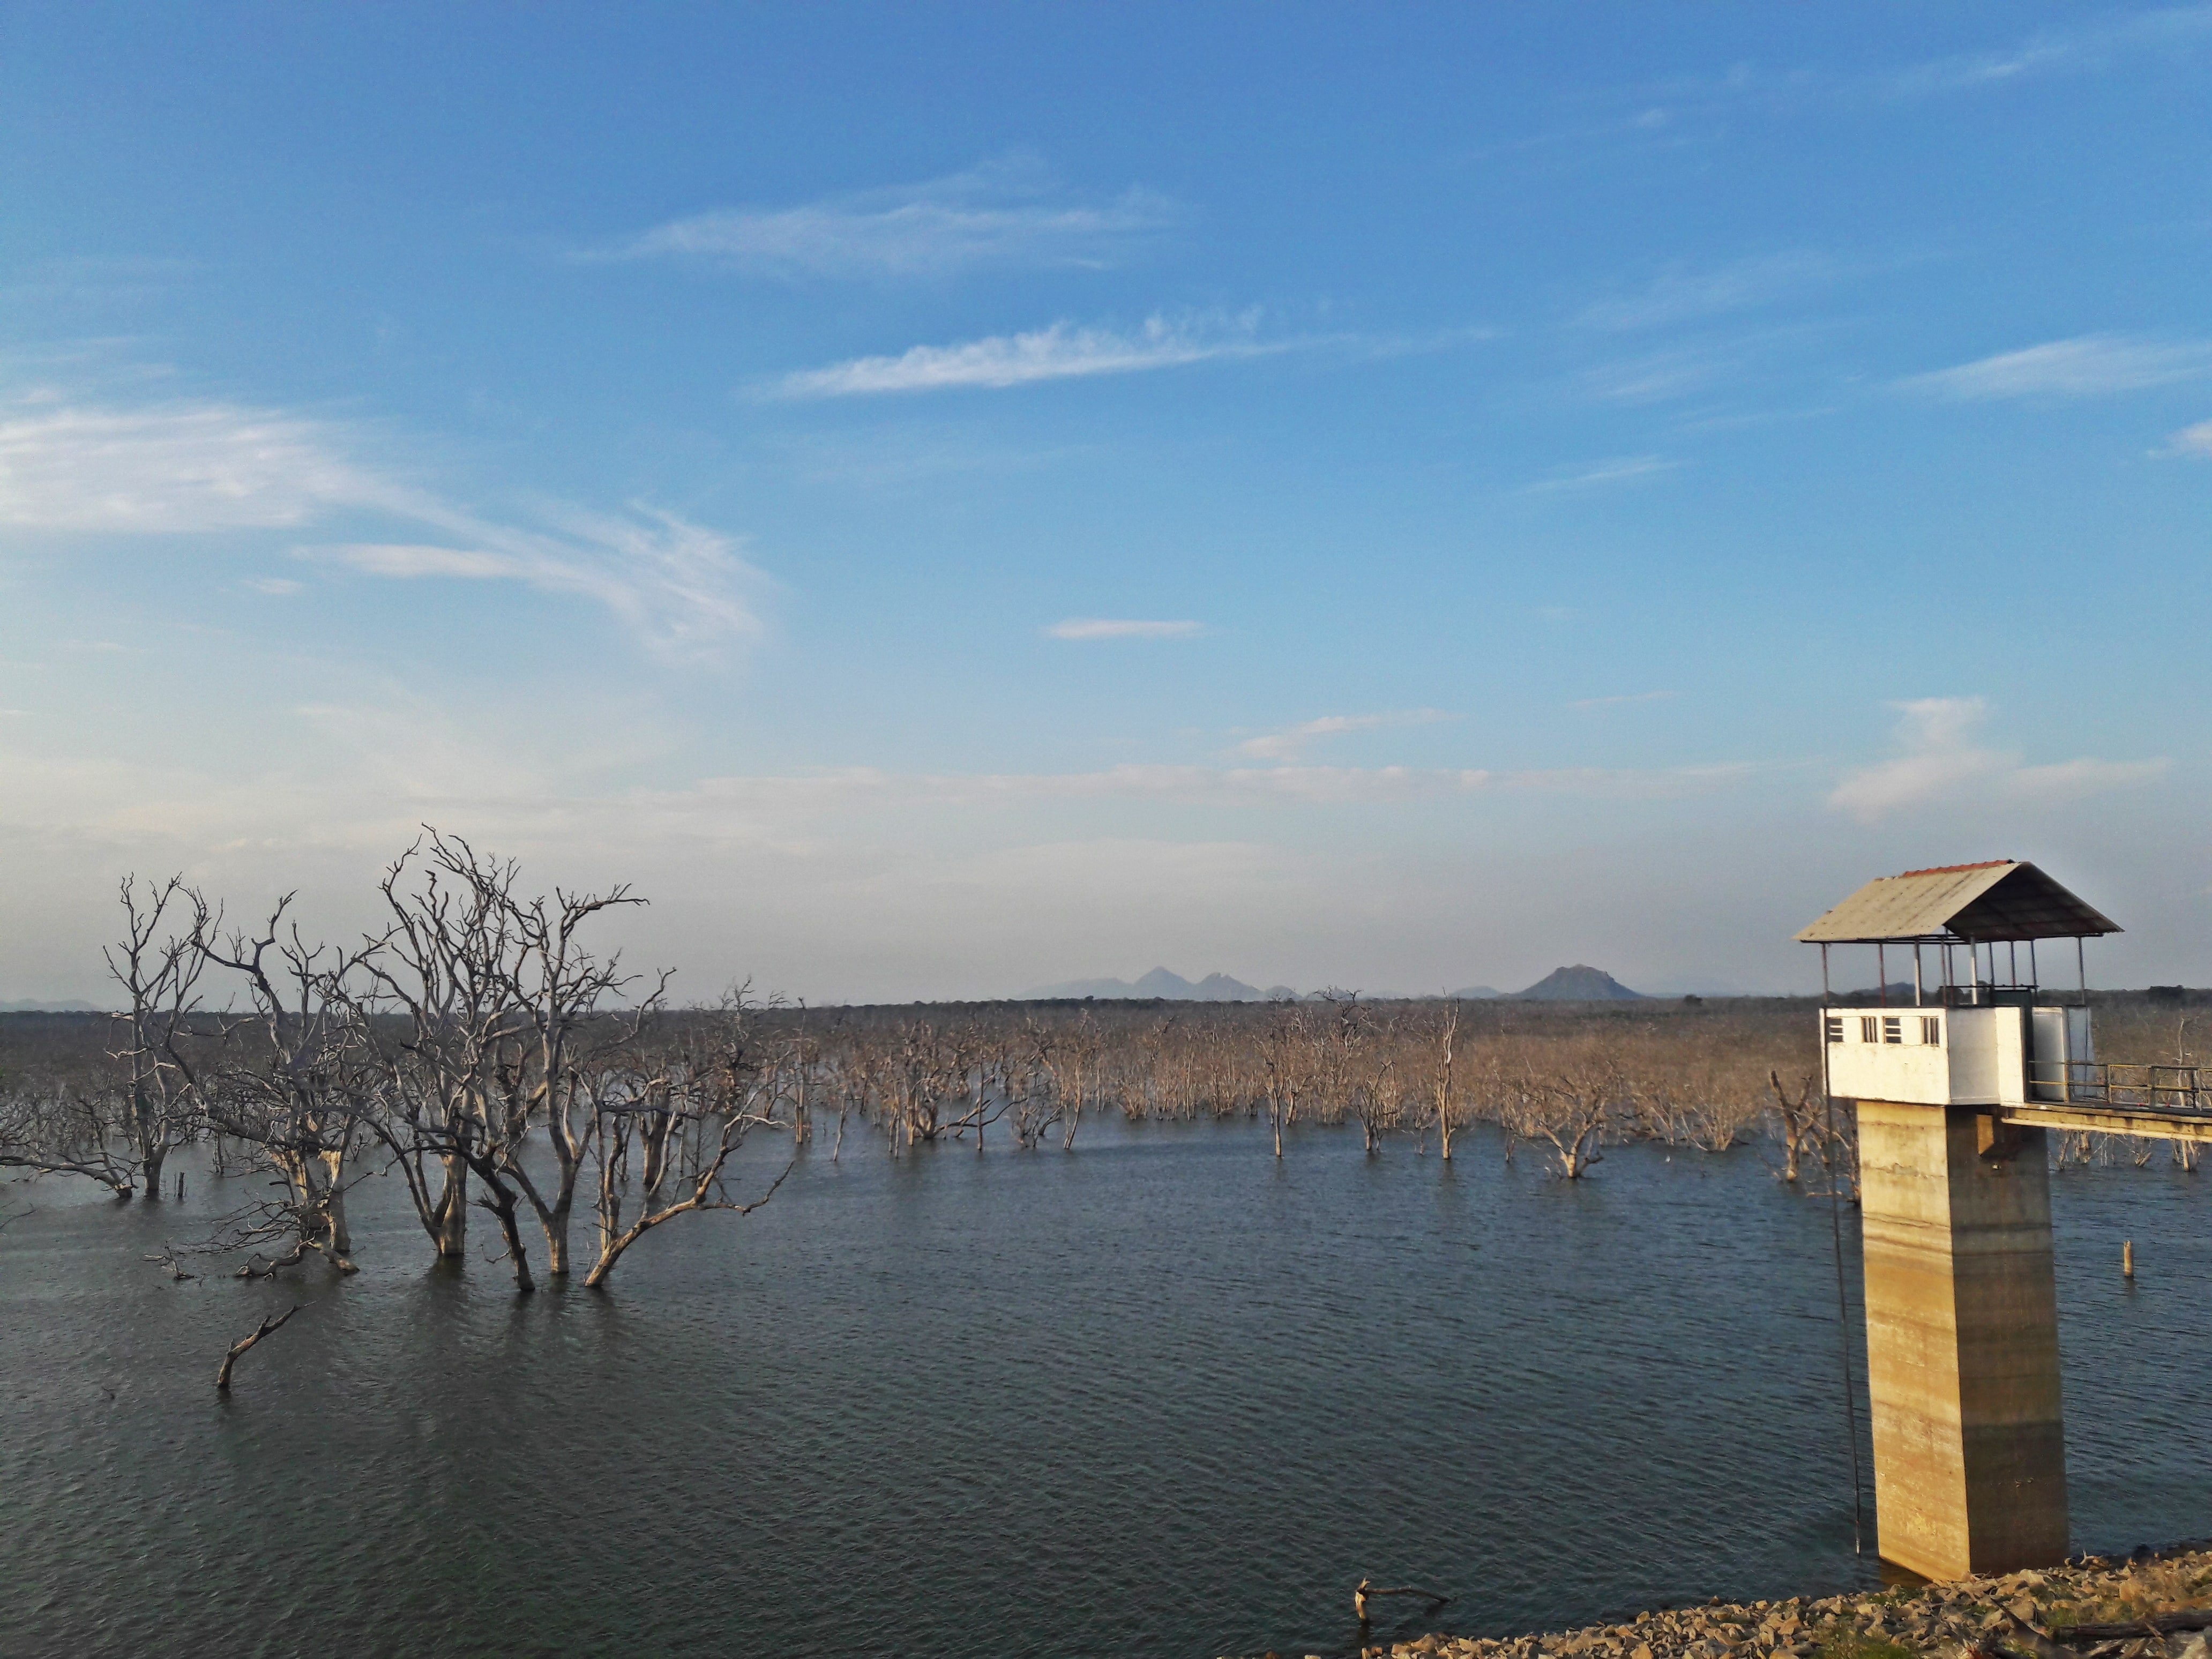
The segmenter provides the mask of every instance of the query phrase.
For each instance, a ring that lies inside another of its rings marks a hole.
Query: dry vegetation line
[[[2212,1630],[2212,1550],[2198,1544],[2122,1561],[2091,1558],[2059,1568],[1869,1595],[1700,1607],[1642,1613],[1630,1623],[1502,1639],[1426,1636],[1410,1643],[1362,1648],[1363,1659],[2207,1659],[2206,1630]]]
[[[368,1176],[399,1176],[433,1257],[465,1256],[471,1209],[492,1218],[495,1255],[528,1293],[538,1273],[599,1288],[644,1237],[684,1215],[756,1208],[781,1180],[757,1174],[748,1197],[732,1191],[732,1160],[755,1131],[788,1137],[793,1158],[834,1115],[833,1162],[853,1125],[899,1158],[932,1143],[1074,1147],[1086,1116],[1264,1121],[1279,1158],[1300,1124],[1358,1125],[1370,1156],[1397,1145],[1452,1159],[1468,1126],[1494,1125],[1510,1162],[1524,1148],[1559,1179],[1584,1178],[1612,1145],[1638,1139],[1714,1154],[1770,1136],[1780,1179],[1820,1195],[1856,1197],[1853,1127],[1821,1093],[1816,1026],[1802,1000],[1594,1005],[1364,1001],[1350,992],[1275,1004],[1000,1004],[819,1010],[757,1003],[738,990],[712,1009],[672,1006],[669,973],[634,975],[594,943],[608,916],[641,902],[627,889],[530,896],[515,866],[430,830],[383,872],[376,929],[349,945],[306,939],[282,897],[258,927],[227,925],[222,905],[181,882],[121,882],[121,937],[106,956],[122,1012],[109,1019],[0,1020],[0,1169],[92,1180],[121,1198],[164,1201],[166,1159],[186,1146],[204,1148],[217,1190],[277,1191],[151,1258],[183,1283],[182,1257],[227,1255],[238,1278],[355,1270],[346,1194]],[[2187,1015],[2151,1009],[2100,1024],[2114,1057],[2189,1060]],[[2101,1138],[2066,1136],[2060,1162],[2115,1158]],[[2147,1163],[2157,1143],[2136,1142],[2125,1156]],[[2193,1169],[2194,1146],[2170,1152]]]

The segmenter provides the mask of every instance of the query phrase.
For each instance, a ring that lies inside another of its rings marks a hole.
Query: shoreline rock
[[[2160,1551],[2141,1550],[2126,1558],[2079,1558],[2061,1567],[1875,1591],[1645,1611],[1627,1622],[1486,1638],[1434,1633],[1401,1643],[1363,1645],[1360,1659],[2209,1659],[2212,1650],[2203,1628],[2090,1639],[2066,1640],[2076,1628],[2139,1620],[2156,1614],[2212,1609],[2212,1540],[2194,1540]]]

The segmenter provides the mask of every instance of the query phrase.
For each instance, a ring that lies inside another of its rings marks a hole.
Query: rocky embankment
[[[1412,1642],[1363,1648],[1363,1659],[2212,1659],[2206,1632],[2212,1625],[2212,1547],[2191,1545],[2122,1559],[2087,1558],[2059,1568],[1871,1593],[1736,1604],[1711,1604],[1641,1613],[1630,1623],[1492,1639],[1429,1635]]]

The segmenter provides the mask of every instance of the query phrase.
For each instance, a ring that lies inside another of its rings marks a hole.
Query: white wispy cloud
[[[327,426],[295,416],[219,403],[174,403],[125,410],[56,404],[48,392],[0,418],[0,523],[26,529],[136,533],[185,533],[300,526],[337,506],[385,504],[394,495],[390,487],[339,453]]]
[[[1652,454],[1605,459],[1522,486],[1522,493],[1534,494],[1565,492],[1632,483],[1657,476],[1676,469],[1681,463]]]
[[[1575,711],[1670,700],[1679,695],[1672,690],[1655,690],[1639,693],[1587,697],[1571,701],[1566,706]]]
[[[1660,403],[1703,391],[1738,367],[1734,361],[1703,349],[1665,351],[1598,364],[1580,372],[1579,381],[1586,394],[1607,402],[1633,404]]]
[[[576,256],[586,259],[683,258],[706,261],[742,273],[785,277],[930,277],[986,267],[1102,267],[1121,263],[1144,242],[1185,216],[1175,203],[1158,193],[1133,187],[1107,201],[1073,198],[1040,161],[1016,156],[917,185],[848,194],[789,207],[718,209],[670,221],[612,246]]]
[[[1585,325],[1613,331],[1656,327],[1770,304],[1809,289],[1835,282],[1842,273],[1837,263],[1827,255],[1810,250],[1794,250],[1753,258],[1702,270],[1685,265],[1672,265],[1638,292],[1597,301],[1585,307],[1576,320]]]
[[[1449,720],[1456,717],[1439,709],[1424,708],[1355,715],[1338,715],[1316,718],[1280,731],[1246,739],[1238,745],[1240,753],[1258,759],[1289,759],[1316,738],[1388,727],[1427,725]]]
[[[2008,47],[1945,56],[1905,67],[1882,78],[1880,88],[1895,96],[1914,96],[2002,86],[2045,76],[2094,72],[2141,55],[2187,52],[2212,42],[2212,7],[2198,5],[2155,9],[2118,18],[2100,18],[2076,29],[2041,30]]]
[[[1132,639],[1176,639],[1194,637],[1206,631],[1202,623],[1191,620],[1152,620],[1091,618],[1068,618],[1051,625],[1043,630],[1048,637],[1068,641],[1085,641]]]
[[[1899,383],[1905,387],[1960,401],[2039,397],[2069,398],[2106,396],[2212,375],[2212,342],[2093,333],[1989,356],[1950,368],[1911,376]]]
[[[496,520],[453,503],[361,456],[369,445],[361,432],[337,422],[222,402],[169,402],[129,408],[84,405],[46,392],[0,410],[0,526],[55,533],[153,536],[313,528],[338,520],[405,525],[417,533],[408,540],[353,540],[295,549],[301,555],[380,577],[508,580],[596,602],[663,651],[698,652],[760,634],[757,599],[767,584],[732,538],[645,507],[614,515],[560,504],[538,509],[532,522]],[[279,595],[298,588],[289,578],[248,578],[252,591]]]
[[[2182,429],[2173,434],[2169,441],[2168,453],[2212,459],[2212,420],[2209,420]]]
[[[241,585],[250,591],[271,597],[289,597],[302,592],[305,585],[295,579],[263,576],[245,579]]]
[[[492,523],[466,513],[441,511],[428,520],[461,532],[469,544],[345,543],[295,547],[298,557],[341,565],[364,574],[394,580],[513,580],[543,592],[582,597],[617,615],[658,649],[678,655],[709,652],[726,641],[756,639],[764,631],[753,598],[767,585],[764,576],[742,557],[733,539],[666,513],[637,507],[622,517],[566,509],[548,530]]]
[[[1255,313],[1239,318],[1171,320],[1157,314],[1133,331],[1056,322],[1043,329],[942,346],[915,346],[897,356],[867,356],[783,376],[769,389],[774,396],[805,399],[969,388],[1004,388],[1060,379],[1133,373],[1226,358],[1249,358],[1294,349],[1312,341],[1260,339]]]
[[[1978,696],[1918,699],[1898,703],[1899,756],[1847,773],[1829,797],[1830,805],[1869,823],[1895,812],[1966,798],[2043,802],[2075,799],[2144,782],[2163,773],[2169,763],[2162,758],[2124,762],[2084,757],[2056,763],[2026,765],[2015,752],[1983,745],[1977,738],[1990,714],[1986,700]]]
[[[526,562],[507,555],[421,544],[350,544],[301,549],[301,555],[331,560],[369,574],[392,578],[441,577],[465,579],[523,578],[527,573]]]

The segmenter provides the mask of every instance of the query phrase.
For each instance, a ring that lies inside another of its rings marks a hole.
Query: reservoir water
[[[836,1164],[818,1145],[759,1212],[683,1218],[634,1250],[605,1295],[567,1288],[516,1297],[479,1216],[464,1270],[435,1272],[394,1183],[369,1180],[356,1195],[357,1278],[173,1283],[141,1258],[256,1194],[189,1170],[185,1204],[119,1206],[62,1182],[0,1186],[0,1652],[12,1655],[597,1655],[1204,1656],[1350,1651],[1356,1581],[1427,1585],[1454,1597],[1439,1614],[1378,1622],[1376,1638],[1434,1627],[1486,1634],[1596,1620],[1668,1601],[1795,1594],[1878,1581],[1872,1552],[1855,1557],[1829,1207],[1784,1188],[1755,1146],[1722,1156],[1613,1147],[1586,1182],[1563,1183],[1480,1133],[1448,1167],[1399,1143],[1369,1159],[1355,1132],[1301,1128],[1279,1165],[1255,1127],[1098,1123],[1068,1153],[944,1146],[896,1161],[855,1133]],[[2100,1551],[2212,1532],[2212,1175],[2077,1168],[2054,1177],[2075,1546]],[[210,1387],[224,1346],[296,1299],[301,1315],[243,1360],[229,1400]],[[1846,1210],[1844,1247],[1856,1320],[1856,1225]],[[2123,1238],[2140,1264],[2132,1286],[2118,1271]]]

